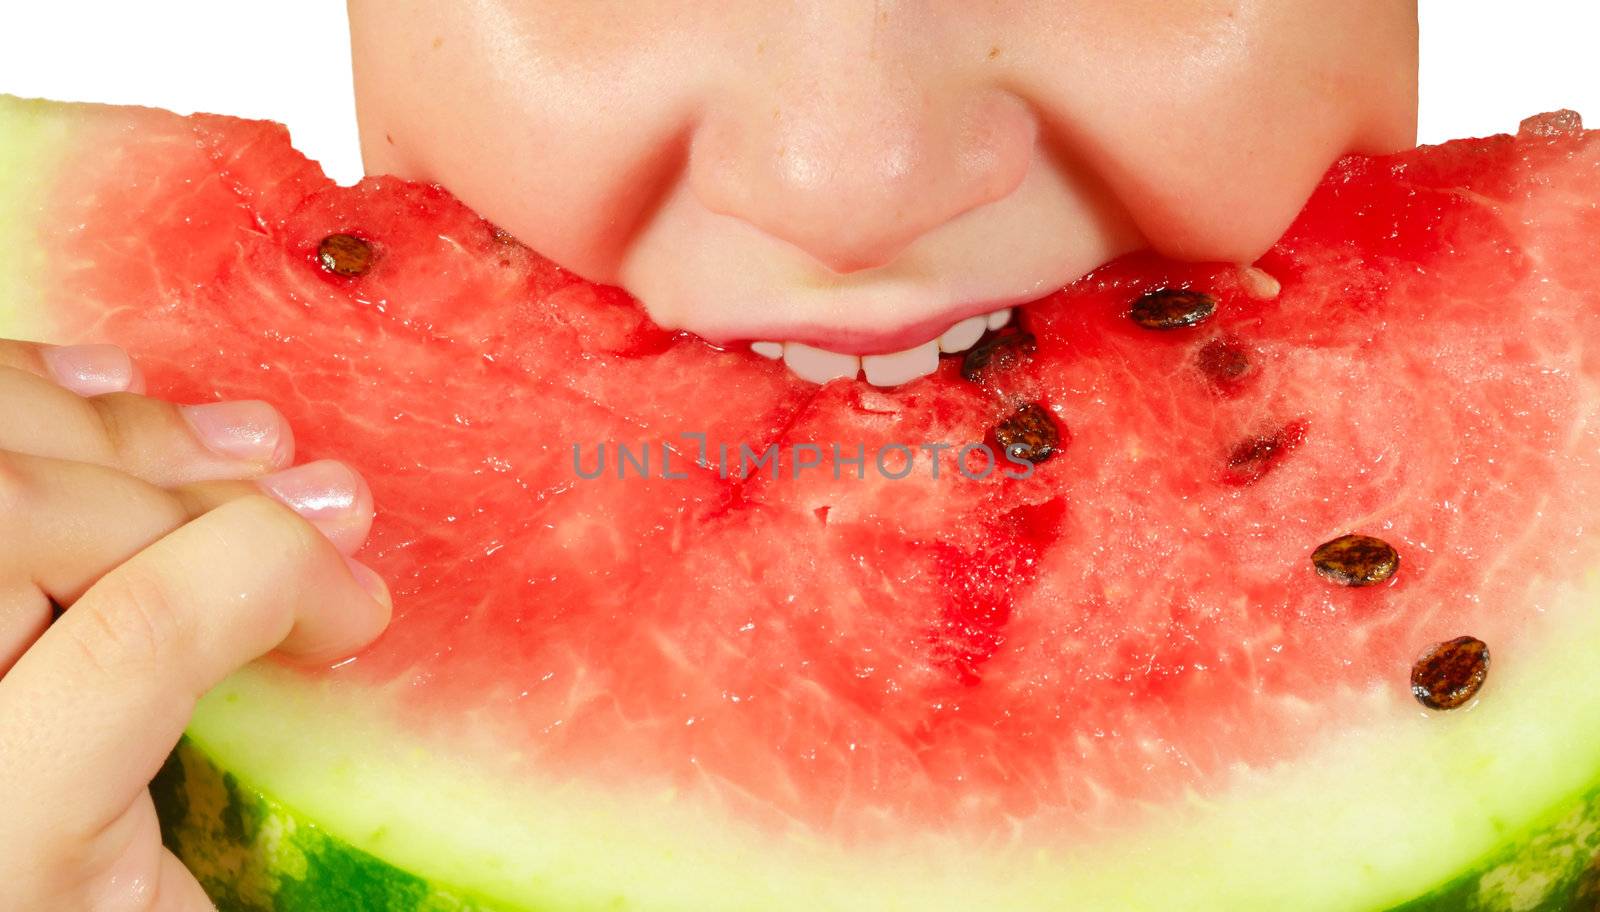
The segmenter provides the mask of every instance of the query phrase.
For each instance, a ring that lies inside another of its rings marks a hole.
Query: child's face
[[[796,0],[350,0],[363,140],[369,169],[439,182],[523,241],[586,277],[630,289],[662,326],[691,329],[714,341],[797,340],[856,355],[898,350],[933,338],[960,318],[1044,294],[1119,254],[1146,245],[1185,259],[1250,261],[1280,235],[1329,164],[1346,151],[1388,151],[1414,140],[1417,42],[1415,0]]]

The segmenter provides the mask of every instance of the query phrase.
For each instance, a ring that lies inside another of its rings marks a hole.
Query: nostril
[[[729,110],[706,117],[694,138],[688,177],[696,197],[709,211],[741,220],[771,237],[791,244],[834,273],[849,273],[886,265],[921,238],[969,211],[1012,195],[1023,182],[1033,158],[1038,129],[1031,111],[1012,95],[996,91],[935,104],[920,96],[886,110],[880,100],[810,104],[745,117]]]

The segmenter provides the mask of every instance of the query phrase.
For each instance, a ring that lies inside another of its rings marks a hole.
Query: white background
[[[339,0],[14,0],[4,12],[0,43],[0,92],[61,99],[150,104],[187,112],[201,110],[280,120],[290,126],[298,146],[344,182],[361,175],[349,75],[348,33]],[[1567,106],[1587,114],[1591,126],[1600,126],[1600,9],[1596,0],[1421,0],[1422,44],[1420,139],[1426,142],[1512,130],[1524,115]]]

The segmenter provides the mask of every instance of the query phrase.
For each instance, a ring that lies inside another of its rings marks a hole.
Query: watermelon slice
[[[141,359],[154,394],[186,401],[264,397],[291,416],[304,459],[338,456],[362,468],[382,510],[364,557],[392,581],[398,616],[381,641],[351,661],[310,673],[263,661],[211,692],[155,787],[167,838],[226,910],[1194,910],[1569,909],[1600,898],[1600,308],[1600,141],[1565,114],[1531,120],[1520,134],[1339,163],[1279,246],[1251,268],[1126,258],[1031,306],[972,354],[904,387],[806,386],[763,358],[654,328],[623,293],[586,284],[527,251],[437,188],[381,178],[335,187],[271,123],[4,99],[0,115],[0,336],[123,343]],[[1039,461],[985,463],[979,444],[1020,443]],[[778,462],[741,472],[739,446]],[[649,451],[649,477],[616,459]]]

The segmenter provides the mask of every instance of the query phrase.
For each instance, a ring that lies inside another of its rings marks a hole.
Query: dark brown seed
[[[1034,351],[1036,342],[1034,335],[1021,329],[988,334],[966,352],[962,359],[961,370],[962,377],[969,382],[980,383],[987,377],[1010,371]]]
[[[368,242],[351,234],[341,233],[328,236],[319,244],[318,259],[323,269],[330,273],[346,277],[356,277],[364,274],[370,269],[376,253]]]
[[[1173,330],[1195,325],[1207,319],[1216,311],[1217,300],[1206,293],[1183,289],[1163,289],[1146,293],[1134,302],[1129,314],[1134,321],[1144,328],[1155,330]]]
[[[1312,561],[1318,574],[1333,582],[1352,587],[1368,586],[1383,582],[1393,576],[1399,566],[1399,553],[1389,544],[1381,539],[1362,535],[1345,535],[1320,545],[1312,554]]]
[[[1411,689],[1417,700],[1429,709],[1446,710],[1458,708],[1471,700],[1484,683],[1489,668],[1490,656],[1487,644],[1473,637],[1463,636],[1430,646],[1417,660],[1411,672]]]
[[[1201,372],[1217,387],[1227,389],[1238,385],[1250,372],[1253,367],[1248,349],[1233,340],[1215,339],[1203,346],[1197,354],[1196,363]]]
[[[1307,427],[1303,422],[1295,421],[1269,434],[1253,437],[1242,442],[1233,449],[1223,474],[1223,481],[1228,484],[1243,486],[1255,483],[1304,440]]]
[[[993,434],[1002,451],[1037,464],[1048,460],[1059,450],[1063,442],[1062,430],[1047,410],[1038,404],[1026,404],[993,427]]]

